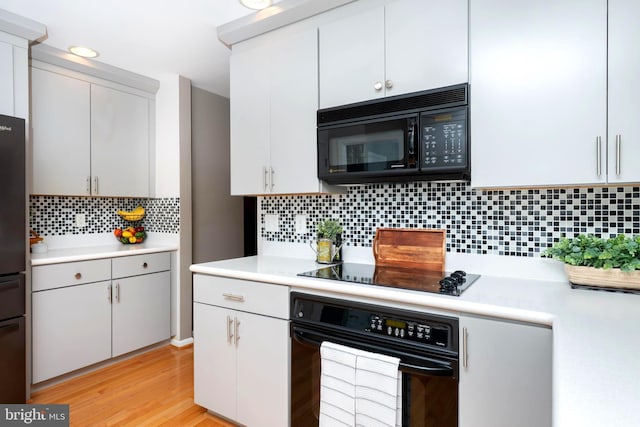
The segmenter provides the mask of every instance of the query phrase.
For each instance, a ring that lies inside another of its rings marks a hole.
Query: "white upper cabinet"
[[[91,85],[91,152],[92,192],[97,195],[116,196],[149,197],[149,190],[150,109],[148,98],[97,85]]]
[[[441,2],[433,0],[398,0],[381,7],[364,11],[320,26],[320,107],[323,108],[461,83],[468,81],[467,2],[460,0]]]
[[[231,195],[267,193],[269,189],[266,175],[270,166],[269,149],[269,66],[268,50],[257,47],[250,49],[242,50],[234,46],[230,61],[230,129]]]
[[[474,187],[581,185],[640,181],[640,124],[635,116],[640,106],[640,91],[634,83],[640,69],[640,53],[633,43],[640,35],[637,23],[640,16],[640,5],[632,1],[614,0],[609,2],[598,0],[560,2],[545,0],[526,5],[506,0],[488,0],[481,2],[470,2],[470,50],[472,181]]]
[[[637,84],[637,79],[640,74],[640,51],[637,46],[637,42],[640,38],[640,3],[633,0],[608,0],[609,35],[608,56],[608,131],[608,182],[614,183],[623,182],[640,182],[640,122],[638,115],[640,108],[640,88]]]
[[[90,84],[84,81],[35,68],[31,68],[32,100],[33,176],[33,194],[57,194],[77,196],[87,195],[90,188],[90,113]]]
[[[230,104],[231,124],[231,195],[318,193],[322,187],[317,177],[316,118],[318,92],[317,73],[317,32],[315,28],[310,30],[268,34],[234,46],[231,58]]]
[[[150,195],[150,168],[151,128],[154,102],[146,97],[89,82],[77,75],[70,76],[60,72],[32,67],[32,78],[33,186],[32,194],[51,195],[84,196],[146,197]]]
[[[66,68],[65,53],[43,45],[32,49],[31,74],[31,122],[32,132],[33,186],[30,194],[48,195],[125,197],[148,197],[152,195],[151,170],[150,162],[153,157],[155,130],[155,96],[159,83],[152,79],[98,63],[93,66],[83,66],[73,63]]]
[[[384,93],[384,69],[385,65],[384,48],[384,7],[380,7],[345,18],[321,26],[319,30],[320,59],[319,64],[320,107],[322,108],[382,97]]]

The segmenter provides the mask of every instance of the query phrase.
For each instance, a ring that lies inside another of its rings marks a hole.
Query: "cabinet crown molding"
[[[257,12],[240,18],[217,27],[217,32],[219,40],[229,47],[237,43],[268,32],[276,29],[308,18],[354,1],[355,0],[325,0],[321,2],[314,0],[284,0],[274,5]]]
[[[31,58],[40,61],[58,66],[88,75],[138,89],[151,94],[155,95],[159,89],[160,83],[158,80],[122,69],[103,63],[84,58],[78,57],[72,54],[50,46],[42,44],[38,44],[31,47]]]
[[[0,8],[0,31],[5,32],[30,41],[35,41],[46,36],[47,32],[45,25],[38,22],[10,12]]]

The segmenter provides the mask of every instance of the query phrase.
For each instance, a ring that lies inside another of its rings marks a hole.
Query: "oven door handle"
[[[360,349],[376,353],[387,354],[394,357],[398,357],[397,352],[392,350],[387,351],[377,346],[359,341],[355,341],[335,336],[331,336],[320,332],[296,326],[292,326],[292,334],[294,339],[300,343],[320,347],[323,341],[327,341],[346,346],[351,348],[355,343]],[[418,365],[406,362],[400,357],[399,370],[407,373],[434,376],[454,376],[455,372],[453,367],[450,363],[443,361],[438,363],[422,358],[422,363]]]

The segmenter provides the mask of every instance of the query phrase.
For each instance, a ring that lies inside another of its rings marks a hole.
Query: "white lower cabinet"
[[[112,356],[115,357],[169,338],[170,332],[170,271],[124,278],[113,281],[114,293],[112,308]]]
[[[32,343],[33,383],[38,383],[55,377],[147,346],[170,338],[170,253],[162,253],[38,266],[32,267]]]
[[[459,427],[540,427],[551,426],[552,372],[552,330],[546,327],[464,315],[460,319],[460,342]]]
[[[33,383],[37,383],[107,359],[111,357],[111,297],[110,280],[101,282],[72,286],[32,293],[32,321]]]
[[[289,426],[289,351],[288,290],[286,286],[273,285],[201,275],[194,275],[194,397],[195,403],[223,416],[250,427],[269,426]]]

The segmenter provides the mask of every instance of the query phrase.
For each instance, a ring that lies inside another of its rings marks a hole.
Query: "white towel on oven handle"
[[[402,375],[399,369],[399,358],[368,352],[361,352],[356,359],[356,427],[398,427],[402,425]]]
[[[399,359],[384,355],[363,351],[329,342],[323,342],[320,349],[321,357],[321,385],[319,427],[350,426],[372,426],[398,427],[402,426],[402,376],[398,369]]]
[[[325,341],[320,346],[321,361],[319,427],[326,427],[344,426],[351,427],[355,426],[355,387],[356,375],[355,371],[357,354],[359,350],[354,349],[330,342]]]

